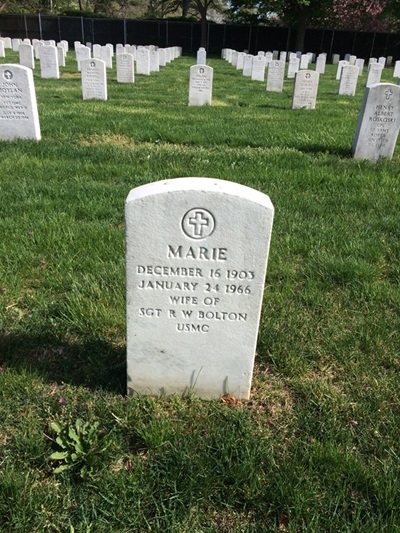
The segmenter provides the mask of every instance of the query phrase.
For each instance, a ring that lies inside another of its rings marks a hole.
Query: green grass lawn
[[[82,101],[79,75],[71,51],[60,80],[41,80],[38,67],[34,74],[43,140],[0,142],[0,532],[193,532],[400,532],[400,215],[400,152],[397,148],[392,161],[369,162],[351,159],[351,148],[367,75],[360,79],[356,97],[338,97],[333,65],[321,77],[316,110],[290,110],[293,80],[285,80],[283,94],[266,93],[263,84],[244,77],[220,58],[208,60],[215,72],[212,107],[187,107],[189,70],[195,59],[183,56],[150,77],[138,76],[134,85],[117,84],[115,70],[109,72],[108,101]],[[124,203],[130,189],[148,182],[184,176],[214,177],[244,184],[269,195],[276,209],[251,402],[200,401],[194,396],[183,398],[126,397],[125,338]],[[4,62],[18,62],[17,54],[8,51]],[[382,80],[392,82],[392,70],[385,69]]]

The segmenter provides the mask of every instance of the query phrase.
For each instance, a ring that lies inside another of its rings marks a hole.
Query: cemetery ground
[[[214,71],[213,106],[187,107],[189,68],[194,58],[182,57],[150,77],[136,76],[135,84],[117,84],[115,70],[108,72],[108,101],[84,101],[72,51],[59,80],[40,80],[38,68],[34,74],[43,140],[1,142],[0,199],[0,531],[103,532],[214,532],[335,531],[392,532],[400,530],[400,379],[400,301],[399,148],[391,161],[370,162],[352,159],[351,150],[366,77],[361,77],[355,97],[338,97],[334,66],[321,76],[316,110],[290,110],[293,81],[285,79],[283,94],[265,92],[263,83],[250,81],[221,59],[208,60]],[[228,395],[220,401],[200,401],[192,390],[185,398],[126,397],[124,203],[129,190],[142,184],[182,176],[206,176],[235,181],[268,194],[276,208],[251,400],[243,403]],[[17,55],[9,51],[3,62],[18,62]],[[392,82],[392,71],[386,68],[381,80]]]

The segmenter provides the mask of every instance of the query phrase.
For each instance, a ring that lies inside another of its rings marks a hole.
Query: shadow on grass
[[[91,389],[103,389],[116,394],[126,394],[126,352],[125,347],[116,347],[104,341],[93,339],[83,343],[68,343],[46,336],[20,335],[2,335],[0,339],[0,364],[18,370],[34,371],[47,381],[59,383],[63,382],[76,386],[84,386]]]
[[[328,153],[332,155],[337,156],[348,159],[352,158],[352,154],[351,149],[347,148],[335,147],[330,147],[325,145],[313,144],[308,145],[299,145],[295,148],[300,151],[305,153],[316,154],[321,154]]]

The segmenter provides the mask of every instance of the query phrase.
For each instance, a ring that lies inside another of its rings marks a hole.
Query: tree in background
[[[395,31],[399,29],[400,7],[400,0],[230,0],[226,12],[226,21],[256,24],[277,24],[291,27],[296,30],[296,50],[303,50],[306,27],[337,29],[343,29],[363,31]]]

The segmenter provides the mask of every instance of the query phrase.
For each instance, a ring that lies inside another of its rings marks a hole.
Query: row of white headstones
[[[400,122],[400,87],[394,84],[380,83],[382,71],[387,59],[383,57],[378,60],[374,57],[369,59],[366,89],[352,148],[353,157],[375,161],[381,157],[391,159],[396,145]],[[314,59],[314,54],[298,54],[281,52],[280,59],[272,59],[278,56],[278,52],[260,52],[255,56],[225,48],[222,52],[222,57],[238,70],[253,80],[265,82],[265,73],[267,69],[266,91],[282,92],[286,65],[288,59],[287,78],[295,78],[291,109],[315,109],[320,75],[325,73],[326,54],[321,54],[317,57],[315,70],[308,69],[309,65]],[[336,79],[339,80],[338,95],[355,96],[358,79],[363,74],[364,60],[353,56],[341,61],[336,54],[335,61],[337,65]],[[201,101],[197,105],[211,104],[212,68],[206,65],[206,52],[202,48],[197,55],[197,61],[202,64],[191,68],[191,76],[198,87],[196,94]],[[400,74],[400,61],[396,61],[393,75],[397,78]],[[208,91],[201,90],[207,86]]]
[[[353,146],[353,157],[374,160],[381,157],[392,158],[397,139],[399,124],[398,86],[393,84],[379,84],[384,61],[370,60],[366,91]],[[30,138],[40,140],[40,129],[31,67],[6,64],[1,67],[0,104],[0,139]],[[113,45],[85,46],[76,41],[75,48],[77,67],[81,72],[83,99],[107,100],[107,82],[106,69],[112,67]],[[149,75],[152,70],[157,71],[164,64],[180,56],[182,50],[177,47],[162,49],[151,47],[118,45],[117,50],[117,81],[134,83],[134,67],[136,63],[136,72]],[[315,109],[320,73],[325,72],[326,55],[322,54],[316,58],[316,70],[301,69],[301,62],[304,56],[303,65],[308,67],[313,58],[313,54],[303,54],[301,58],[294,54],[288,54],[288,75],[294,71],[289,68],[292,62],[299,68],[294,73],[295,80],[292,103],[292,109],[304,108]],[[282,92],[286,61],[283,59],[269,61],[274,52],[259,52],[256,57],[229,49],[223,49],[222,57],[245,74],[246,59],[251,58],[251,78],[264,81],[265,72],[267,68],[266,91]],[[212,95],[213,69],[206,64],[206,54],[204,49],[200,49],[197,56],[198,63],[190,68],[189,89],[189,106],[211,105]],[[58,43],[37,41],[32,43],[19,43],[20,58],[25,57],[21,51],[29,47],[32,54],[37,52],[43,72],[47,73],[45,77],[59,77],[58,48],[67,52],[67,42]],[[339,61],[336,77],[339,81],[339,95],[355,95],[358,77],[363,73],[361,64],[357,64],[357,58],[353,57],[348,60]],[[94,57],[101,53],[106,54],[110,61]],[[54,76],[48,75],[51,70]],[[151,62],[151,57],[157,58]]]

